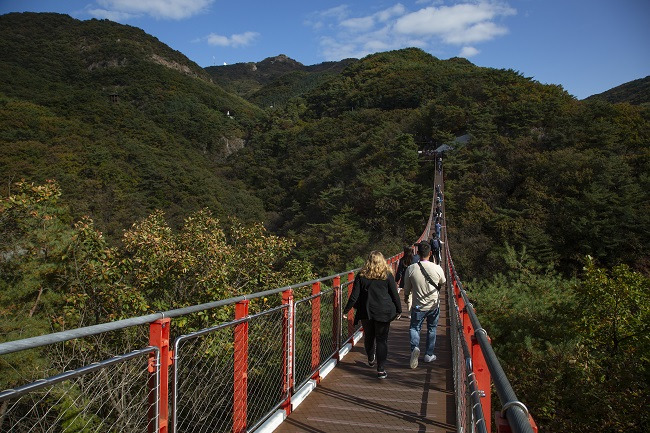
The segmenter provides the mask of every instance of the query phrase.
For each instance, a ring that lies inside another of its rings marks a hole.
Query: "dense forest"
[[[447,235],[454,261],[520,400],[525,401],[542,432],[648,431],[650,339],[650,98],[646,78],[615,89],[615,101],[598,94],[581,102],[556,85],[543,85],[513,70],[482,69],[461,58],[442,60],[413,48],[307,67],[283,55],[256,63],[202,68],[141,30],[104,20],[79,21],[64,15],[27,13],[0,15],[0,302],[0,339],[8,340],[183,306],[274,287],[356,267],[371,248],[392,256],[419,236],[427,220],[433,188],[433,163],[422,155],[444,143],[453,146],[444,156]],[[28,369],[39,371],[41,360],[12,359],[8,387]]]

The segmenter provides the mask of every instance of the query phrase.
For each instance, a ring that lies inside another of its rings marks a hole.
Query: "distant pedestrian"
[[[440,219],[438,219],[435,224],[435,233],[437,238],[440,239],[441,237],[441,232],[442,226],[439,220]]]
[[[380,380],[386,378],[385,364],[388,353],[388,347],[387,343],[390,325],[391,321],[399,317],[402,311],[395,280],[391,269],[380,251],[371,251],[363,267],[355,278],[352,291],[343,312],[345,319],[349,311],[354,307],[356,311],[354,322],[356,324],[361,321],[364,331],[364,344],[369,366],[377,365],[377,376]]]
[[[405,272],[404,299],[406,300],[411,293],[413,294],[413,303],[411,309],[410,327],[409,331],[411,352],[410,363],[411,368],[417,368],[420,351],[419,346],[422,323],[427,320],[427,330],[426,345],[424,362],[433,362],[436,358],[434,352],[436,337],[436,332],[440,311],[440,291],[446,281],[442,268],[438,265],[429,261],[431,254],[429,242],[422,242],[419,246],[420,262],[409,266]]]
[[[430,242],[431,246],[431,250],[432,256],[436,264],[440,265],[441,263],[441,253],[444,242],[441,241],[439,237],[433,237]]]

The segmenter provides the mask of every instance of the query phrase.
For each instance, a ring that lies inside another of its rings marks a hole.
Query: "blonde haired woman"
[[[343,312],[345,318],[350,310],[354,307],[356,311],[354,323],[361,321],[364,331],[364,346],[368,359],[368,363],[371,367],[377,364],[377,377],[384,380],[387,376],[385,366],[388,350],[387,344],[390,322],[402,314],[401,305],[394,277],[392,271],[381,252],[377,251],[372,251],[364,265],[355,278],[352,291]]]

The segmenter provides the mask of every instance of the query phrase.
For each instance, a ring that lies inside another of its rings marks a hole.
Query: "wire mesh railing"
[[[453,361],[456,392],[458,432],[490,432],[492,425],[491,400],[491,389],[493,384],[502,403],[502,411],[494,413],[497,432],[530,433],[536,432],[537,428],[526,407],[518,401],[492,348],[486,331],[482,328],[466,293],[456,272],[447,242],[445,242],[445,268],[448,284],[448,299],[451,322]]]
[[[350,314],[347,321],[341,320],[340,337],[341,341],[349,341],[353,336],[361,327],[360,321],[357,325],[354,325],[354,318]],[[349,297],[352,290],[353,282],[351,278],[346,282],[341,283],[341,306],[343,306]],[[399,255],[395,257],[401,257]],[[347,274],[350,276],[352,274]]]
[[[319,298],[320,293],[295,303],[295,310],[294,319],[296,324],[295,328],[294,343],[294,368],[295,372],[293,378],[295,387],[298,388],[311,378],[314,369],[312,366],[313,362],[312,331],[312,303]]]
[[[452,357],[455,397],[457,412],[457,431],[462,432],[473,431],[467,427],[472,425],[472,422],[469,400],[470,396],[468,391],[467,380],[467,372],[471,370],[471,364],[469,367],[465,362],[465,354],[463,349],[462,328],[457,311],[457,307],[454,297],[447,295],[450,326]]]
[[[464,348],[468,351],[467,358],[471,363],[472,367],[471,372],[467,377],[467,386],[471,387],[471,396],[477,395],[481,399],[480,404],[483,411],[482,415],[476,411],[475,397],[466,403],[466,407],[472,403],[474,408],[472,431],[491,431],[491,389],[493,385],[501,403],[502,409],[494,414],[497,431],[505,431],[517,433],[532,433],[537,431],[537,426],[525,405],[518,400],[492,348],[491,343],[486,331],[482,328],[468,297],[456,272],[447,247],[447,257],[448,261],[447,270],[451,280],[451,290],[457,306],[456,310],[460,319],[460,327]]]
[[[287,336],[283,334],[283,320],[282,309],[275,309],[259,314],[249,321],[249,328],[247,382],[247,425],[253,428],[270,413],[281,405],[289,396],[290,390],[287,386],[287,366],[283,359],[283,351],[287,348],[286,340]]]
[[[159,402],[158,398],[160,354],[157,347],[145,348],[80,367],[12,389],[0,393],[2,412],[0,416],[0,431],[14,433],[35,432],[118,432],[153,431],[157,429]]]
[[[192,431],[199,433],[227,431],[232,427],[232,405],[233,375],[223,373],[233,371],[234,367],[234,324],[229,323],[178,337],[175,341],[174,346],[172,385],[172,432]]]
[[[332,358],[338,350],[336,345],[338,339],[335,330],[335,325],[334,321],[340,321],[341,318],[335,314],[335,296],[341,296],[341,292],[330,289],[321,293],[320,300],[319,331],[320,329],[319,346],[319,366],[324,364],[328,360]],[[343,301],[347,301],[347,297],[345,300],[339,300],[338,305],[343,305]]]
[[[359,328],[342,319],[341,303],[348,296],[355,270],[321,279],[196,306],[0,344],[0,368],[11,368],[7,357],[40,356],[52,374],[49,378],[23,379],[24,383],[0,393],[0,431],[16,433],[31,432],[237,432],[252,431],[278,410],[291,411],[291,394],[309,379],[318,379],[325,364],[338,358],[340,350]],[[214,310],[214,317],[223,317],[220,309],[234,316],[234,320],[194,331],[187,331],[188,316],[206,310]],[[141,330],[146,323],[149,327],[147,347],[97,361],[97,356],[145,341],[147,337]],[[129,344],[109,346],[104,342],[128,340]],[[184,318],[181,326],[174,327],[174,318]],[[298,293],[302,297],[294,302],[293,296]]]
[[[462,320],[460,314],[460,309],[453,289],[454,285],[448,277],[447,292],[448,308],[450,320],[453,371],[457,414],[457,432],[469,432],[484,433],[488,431],[484,416],[481,400],[486,394],[479,389],[475,377],[470,350],[464,337]]]

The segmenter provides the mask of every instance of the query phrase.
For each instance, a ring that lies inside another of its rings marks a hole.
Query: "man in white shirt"
[[[419,263],[412,264],[406,270],[404,276],[404,300],[408,300],[410,294],[413,293],[412,300],[410,326],[410,344],[411,348],[410,367],[415,369],[418,364],[420,335],[420,331],[425,318],[427,322],[426,352],[424,358],[424,362],[432,362],[437,358],[434,354],[437,326],[440,311],[439,307],[440,303],[439,291],[442,290],[446,281],[443,269],[438,265],[430,260],[431,256],[431,245],[425,241],[418,244]]]

